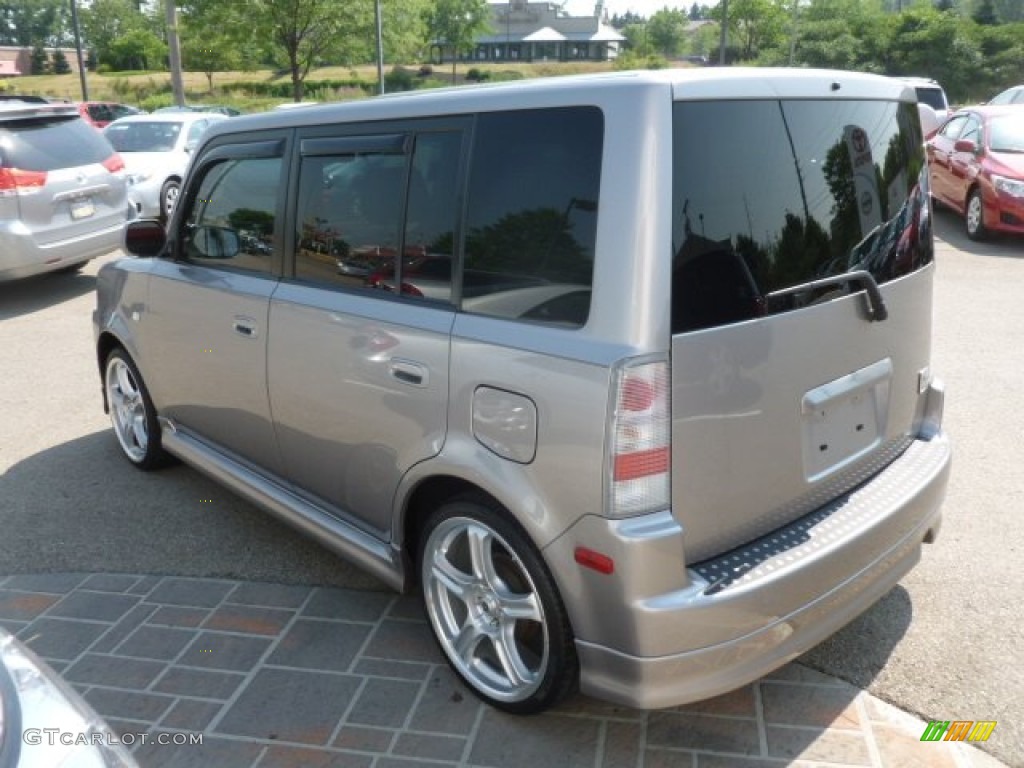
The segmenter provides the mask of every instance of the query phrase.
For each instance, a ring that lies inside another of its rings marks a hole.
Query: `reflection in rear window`
[[[13,121],[3,127],[0,131],[0,166],[10,167],[33,171],[50,171],[102,162],[112,155],[112,146],[93,128],[76,115],[72,118],[63,117]]]
[[[868,270],[879,284],[919,268],[932,260],[927,180],[919,118],[914,104],[878,101],[761,101],[680,102],[674,106],[673,299],[673,333],[751,319],[763,314],[796,308],[817,297],[798,294],[775,302],[772,292],[854,270]]]

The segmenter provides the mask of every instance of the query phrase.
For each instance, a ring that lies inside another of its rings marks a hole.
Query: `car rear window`
[[[868,270],[879,284],[915,270],[932,261],[927,177],[920,123],[915,105],[888,101],[753,100],[749,101],[678,102],[674,107],[673,176],[673,333],[696,330],[798,308],[821,298],[813,291],[774,296],[779,291],[855,270]]]
[[[946,100],[943,91],[937,87],[919,86],[915,88],[918,101],[927,105],[940,112],[945,112],[947,108]]]
[[[105,129],[104,134],[118,152],[172,152],[182,129],[182,121],[168,121],[166,122],[121,122],[112,124]]]
[[[47,171],[102,162],[112,155],[113,150],[109,142],[92,127],[77,117],[50,117],[12,121],[0,126],[0,165],[29,171]]]

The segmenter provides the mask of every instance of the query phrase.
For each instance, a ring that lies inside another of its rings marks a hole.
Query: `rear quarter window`
[[[672,324],[675,333],[752,319],[765,314],[796,309],[819,298],[799,293],[776,299],[771,293],[853,270],[868,270],[880,284],[913,271],[932,261],[927,179],[919,117],[915,105],[884,101],[754,100],[750,101],[680,102],[674,106]]]

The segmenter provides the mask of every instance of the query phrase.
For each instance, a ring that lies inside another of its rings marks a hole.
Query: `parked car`
[[[100,768],[139,768],[116,734],[80,695],[47,665],[13,636],[0,627],[0,765],[4,768],[33,768],[37,766],[56,766]]]
[[[126,230],[127,257],[100,269],[94,323],[98,372],[117,443],[130,464],[144,470],[181,458],[402,590],[421,589],[429,625],[456,674],[483,700],[514,713],[536,712],[574,690],[636,707],[667,707],[717,695],[754,680],[817,644],[880,598],[910,570],[938,531],[950,464],[950,444],[942,429],[943,390],[930,361],[934,256],[924,143],[913,93],[894,79],[842,71],[708,68],[560,78],[438,91],[243,117],[213,125],[200,141],[171,222],[133,221]],[[394,268],[375,281],[339,273],[338,260],[370,249]],[[252,237],[273,246],[269,255],[250,246]]]
[[[1004,90],[987,103],[991,106],[996,106],[1013,104],[1024,105],[1024,85],[1019,85]]]
[[[132,115],[142,114],[142,110],[120,103],[87,101],[78,104],[79,112],[85,120],[97,128],[102,129],[115,120]]]
[[[174,207],[191,153],[203,132],[214,122],[226,119],[223,115],[193,112],[180,112],[130,116],[116,121],[104,129],[104,135],[124,159],[131,184],[128,191],[129,198],[139,217],[156,218],[165,221]]]
[[[89,260],[120,247],[124,223],[128,217],[124,163],[105,138],[82,120],[75,106],[10,100],[0,101],[0,282],[48,272],[77,270]]]
[[[947,121],[927,145],[933,199],[963,215],[968,236],[976,240],[983,239],[989,232],[1024,234],[1024,110],[1014,106],[984,106],[961,109]]]
[[[222,105],[173,105],[175,106],[162,107],[154,110],[154,114],[179,112],[204,112],[220,114],[227,116],[238,116],[243,113],[236,108]]]
[[[940,122],[944,121],[950,114],[950,106],[944,89],[938,82],[930,78],[918,77],[902,77],[898,79],[913,86],[917,95],[918,102],[929,106],[936,114]]]

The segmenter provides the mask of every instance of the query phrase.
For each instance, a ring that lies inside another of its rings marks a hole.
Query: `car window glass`
[[[368,277],[392,263],[398,251],[406,158],[403,154],[348,154],[335,156],[304,156],[301,163],[299,183],[299,199],[296,220],[296,276],[305,279],[357,287],[369,287]]]
[[[990,136],[989,143],[991,151],[998,152],[1024,154],[1024,113],[1017,115],[1007,115],[992,119],[989,125]]]
[[[959,137],[960,133],[967,121],[967,116],[960,116],[950,119],[938,133],[947,139],[954,140]]]
[[[182,127],[181,122],[166,122],[140,121],[138,122],[120,122],[112,124],[105,129],[104,134],[118,152],[172,152]]]
[[[186,138],[186,143],[197,141],[209,124],[209,121],[205,120],[199,120],[190,125]]]
[[[604,128],[602,111],[592,106],[483,114],[478,118],[467,199],[464,269],[462,275],[462,309],[473,313],[574,326],[584,324],[589,310],[589,290],[592,283]]]
[[[34,171],[49,171],[62,168],[71,168],[105,161],[111,154],[110,145],[95,128],[76,115],[72,118],[58,117],[43,117],[36,119],[15,121],[4,126],[0,139],[0,166],[10,167]]]
[[[880,101],[753,100],[749,101],[681,102],[674,105],[672,327],[676,333],[732,323],[798,308],[829,294],[818,289],[781,294],[787,289],[854,270],[867,270],[881,283],[917,269],[932,260],[931,239],[925,233],[929,222],[927,177],[919,116],[915,105]],[[749,141],[749,126],[758,125],[758,142]]]
[[[966,123],[959,137],[960,140],[970,140],[980,144],[981,138],[981,124],[979,119],[975,117],[970,117]]]
[[[275,225],[276,195],[281,183],[281,158],[250,158],[238,160],[227,160],[216,163],[204,170],[202,180],[183,220],[181,255],[185,260],[206,266],[223,267],[265,274],[271,273]]]

